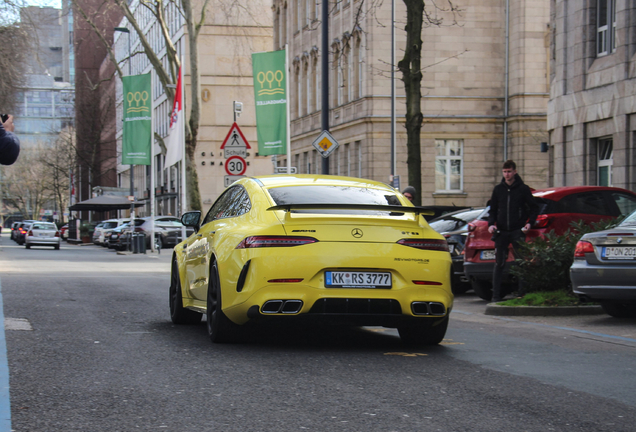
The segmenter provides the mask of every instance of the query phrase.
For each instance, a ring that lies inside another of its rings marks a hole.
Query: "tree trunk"
[[[413,200],[413,205],[421,205],[421,189],[422,185],[421,162],[421,140],[420,136],[423,117],[421,109],[421,83],[422,79],[421,62],[422,41],[421,37],[424,7],[424,0],[403,0],[407,8],[406,41],[404,58],[398,64],[398,68],[401,72],[406,94],[406,112],[405,125],[407,132],[407,155],[408,183],[417,190]]]

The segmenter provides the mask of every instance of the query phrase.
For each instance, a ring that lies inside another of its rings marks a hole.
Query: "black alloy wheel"
[[[238,334],[238,326],[229,320],[222,310],[221,286],[217,263],[215,261],[211,266],[210,271],[207,298],[206,312],[208,336],[213,343],[228,343],[236,341]]]
[[[203,314],[184,308],[183,306],[181,284],[179,274],[178,264],[175,257],[172,262],[171,281],[169,292],[170,310],[171,319],[174,324],[181,325],[191,325],[200,323]]]

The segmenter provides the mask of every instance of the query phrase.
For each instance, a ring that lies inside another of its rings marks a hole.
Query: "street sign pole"
[[[329,61],[328,57],[329,49],[329,3],[324,1],[321,4],[322,29],[321,48],[321,62],[322,84],[321,92],[322,131],[329,131]],[[322,174],[329,174],[329,159],[325,157],[322,161]]]

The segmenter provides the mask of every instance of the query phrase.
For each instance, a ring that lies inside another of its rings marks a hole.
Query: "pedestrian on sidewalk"
[[[496,261],[493,272],[492,301],[497,302],[502,300],[501,281],[503,271],[508,255],[509,245],[512,245],[515,258],[519,257],[519,244],[525,241],[525,233],[535,222],[539,211],[539,207],[534,200],[530,189],[517,173],[515,161],[507,160],[503,165],[502,172],[503,176],[502,180],[493,190],[490,202],[490,209],[488,223],[488,230],[493,236],[495,243],[495,249]],[[519,280],[519,296],[524,294],[523,282]]]

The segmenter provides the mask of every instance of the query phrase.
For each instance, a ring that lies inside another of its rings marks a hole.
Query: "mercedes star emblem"
[[[361,238],[363,235],[363,231],[361,230],[362,229],[356,228],[352,230],[351,233],[354,238]]]

